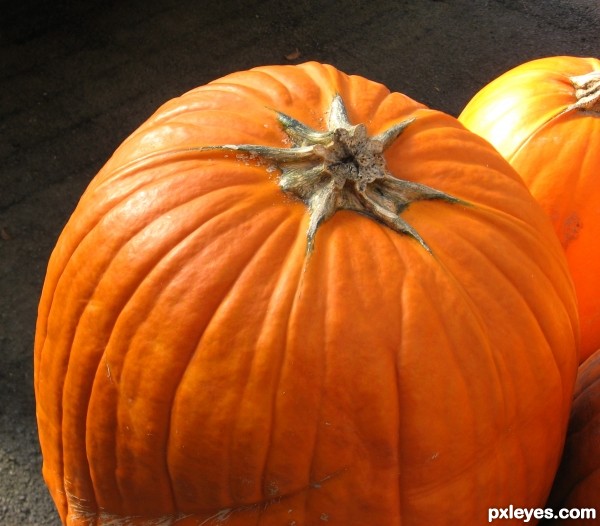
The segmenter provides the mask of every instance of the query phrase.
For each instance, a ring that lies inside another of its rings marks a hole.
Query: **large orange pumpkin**
[[[565,57],[561,56],[534,60],[512,69],[483,88],[467,105],[459,117],[463,124],[492,143],[521,175],[532,193],[550,217],[566,253],[576,289],[580,308],[581,340],[581,362],[600,346],[600,214],[600,66],[600,60],[592,58]]]
[[[347,76],[329,65],[265,66],[227,76],[166,103],[121,145],[89,186],[61,236],[51,257],[40,303],[35,352],[35,385],[44,477],[65,524],[171,524],[288,525],[470,525],[486,523],[489,507],[540,507],[547,497],[563,445],[577,364],[578,326],[575,297],[562,250],[549,222],[516,173],[491,146],[450,117],[358,76]]]
[[[563,521],[553,521],[552,524],[578,524],[582,525],[600,524],[600,353],[599,349],[579,367],[565,448],[560,468],[557,475],[548,505],[558,514],[561,509],[565,517],[574,517]]]

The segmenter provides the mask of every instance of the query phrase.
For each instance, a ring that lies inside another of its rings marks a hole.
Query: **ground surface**
[[[480,87],[502,72],[526,60],[549,55],[600,56],[600,5],[597,0],[395,0],[376,0],[333,2],[268,0],[204,2],[190,0],[79,2],[1,1],[0,30],[0,522],[4,526],[59,525],[58,520],[41,478],[32,384],[32,351],[36,308],[50,251],[85,186],[118,144],[163,102],[189,89],[230,72],[258,65],[316,60],[330,63],[347,72],[365,76],[455,116]]]

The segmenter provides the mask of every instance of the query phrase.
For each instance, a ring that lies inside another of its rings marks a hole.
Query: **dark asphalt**
[[[1,0],[0,19],[0,522],[3,526],[54,525],[60,524],[41,479],[32,383],[32,347],[37,304],[50,250],[84,188],[118,144],[164,101],[230,72],[259,65],[315,60],[330,63],[347,73],[364,75],[431,106],[456,116],[474,93],[494,77],[520,63],[543,56],[558,55],[600,56],[600,5],[597,0],[435,0],[395,1],[375,0],[336,2],[301,0],[287,2],[274,0],[205,2],[193,0],[77,2],[61,1]]]

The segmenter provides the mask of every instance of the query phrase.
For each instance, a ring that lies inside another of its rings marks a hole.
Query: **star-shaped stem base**
[[[425,185],[396,178],[388,171],[383,153],[415,119],[408,119],[392,126],[378,135],[369,137],[364,124],[352,125],[341,97],[337,94],[331,103],[327,131],[317,131],[282,113],[278,113],[278,120],[293,144],[292,148],[279,148],[256,145],[227,145],[205,148],[241,152],[270,161],[282,172],[278,183],[282,190],[302,200],[309,207],[310,219],[307,235],[307,253],[312,252],[316,233],[320,225],[340,210],[350,210],[369,216],[397,232],[411,236],[419,242],[426,250],[431,251],[417,231],[401,218],[402,211],[414,201],[439,199],[451,203],[458,203],[458,199]]]

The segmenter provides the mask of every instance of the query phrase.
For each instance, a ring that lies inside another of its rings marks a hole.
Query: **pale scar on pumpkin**
[[[79,498],[69,491],[65,490],[71,512],[71,518],[89,523],[96,522],[99,518],[103,523],[115,526],[124,526],[136,520],[144,519],[148,525],[173,524],[188,518],[198,518],[197,512],[170,514],[159,516],[142,517],[141,515],[122,515],[114,514],[98,508],[88,500]],[[340,469],[312,482],[296,491],[285,494],[279,494],[278,485],[273,481],[266,486],[266,498],[259,502],[223,508],[218,510],[198,524],[199,526],[228,521],[233,515],[247,512],[264,511],[272,505],[277,504],[312,489],[321,489],[324,484],[335,478],[344,474],[348,470],[347,466]],[[328,515],[327,513],[321,513],[321,520]],[[291,507],[288,513],[294,512]],[[69,485],[68,480],[65,485]]]
[[[235,514],[247,512],[251,512],[259,510],[264,512],[272,505],[281,503],[291,498],[299,495],[311,489],[321,489],[324,484],[332,479],[341,475],[349,469],[344,467],[304,487],[299,490],[285,494],[273,493],[274,486],[270,485],[267,489],[268,498],[262,501],[256,503],[221,509],[214,514],[199,525],[207,524],[211,521],[218,519],[222,522],[229,519]],[[320,514],[320,520],[327,520],[323,517],[329,517],[326,512]],[[288,513],[292,513],[295,509],[289,508]],[[295,523],[294,520],[287,524]]]
[[[416,230],[401,217],[401,213],[413,202],[425,200],[442,200],[449,203],[466,203],[443,192],[422,184],[397,178],[390,173],[383,154],[415,119],[409,118],[393,125],[378,135],[368,136],[366,126],[362,124],[351,125],[342,97],[336,94],[329,109],[326,131],[318,131],[281,112],[277,112],[278,121],[293,144],[290,148],[283,148],[246,144],[213,146],[198,148],[203,151],[221,151],[240,152],[270,163],[280,171],[279,186],[285,192],[303,201],[309,209],[310,218],[307,233],[307,254],[312,252],[317,231],[320,225],[340,210],[355,211],[371,218],[399,233],[409,235],[420,243],[428,252],[432,251]]]

